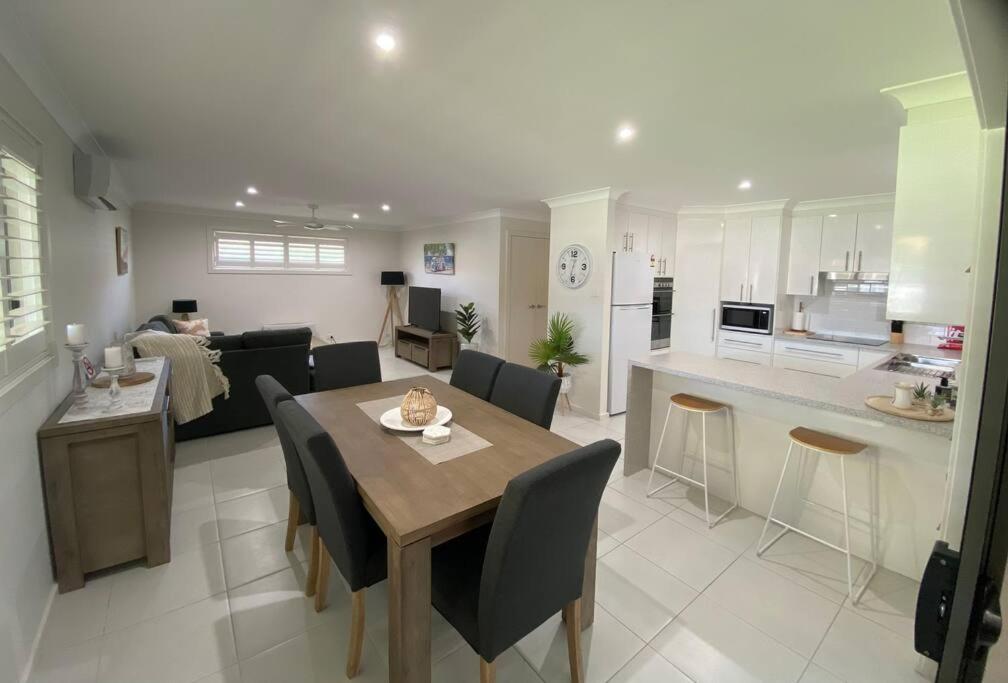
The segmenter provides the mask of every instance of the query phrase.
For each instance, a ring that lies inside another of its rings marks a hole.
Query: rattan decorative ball
[[[426,387],[413,387],[406,394],[401,405],[401,415],[403,420],[408,423],[417,426],[427,425],[433,420],[437,412],[437,403],[433,395]]]

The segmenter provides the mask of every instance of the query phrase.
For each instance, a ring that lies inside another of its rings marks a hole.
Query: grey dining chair
[[[550,428],[561,383],[560,377],[545,372],[508,362],[499,371],[490,396],[491,403],[546,429]]]
[[[450,381],[451,385],[485,401],[489,400],[499,371],[504,364],[503,360],[492,355],[472,350],[462,350],[454,362]]]
[[[361,341],[333,344],[316,347],[311,351],[314,365],[314,391],[323,391],[382,382],[381,371],[377,342],[372,341]]]

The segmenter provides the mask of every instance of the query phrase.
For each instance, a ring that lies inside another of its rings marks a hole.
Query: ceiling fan
[[[329,230],[334,231],[339,231],[345,229],[354,230],[353,226],[348,224],[328,223],[320,221],[317,216],[318,205],[313,203],[307,205],[311,212],[311,218],[300,225],[305,229],[315,231]],[[273,222],[278,225],[289,226],[299,225],[297,221],[293,221],[278,219],[273,219]]]

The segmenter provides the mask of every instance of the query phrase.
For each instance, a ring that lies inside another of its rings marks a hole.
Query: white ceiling
[[[15,0],[24,30],[39,41],[48,66],[107,154],[116,160],[133,201],[224,209],[241,197],[251,212],[297,214],[308,201],[321,203],[320,215],[345,221],[356,210],[364,221],[400,225],[493,208],[535,209],[539,199],[605,186],[629,189],[634,203],[663,207],[785,198],[806,199],[892,191],[901,108],[878,89],[964,69],[947,0],[632,0],[433,0],[393,2],[378,0],[251,2],[236,0]],[[400,46],[391,58],[380,58],[372,42],[377,27],[395,27]],[[616,126],[631,120],[640,132],[630,145],[614,143]],[[262,191],[258,198],[242,196],[250,182]],[[752,191],[735,189],[741,178],[752,178]],[[377,209],[383,201],[393,206],[386,216]]]

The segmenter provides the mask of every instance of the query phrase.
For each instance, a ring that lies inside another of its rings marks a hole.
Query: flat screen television
[[[436,332],[440,330],[440,310],[441,292],[440,288],[434,288],[410,286],[408,294],[408,316],[409,324],[429,331]]]

